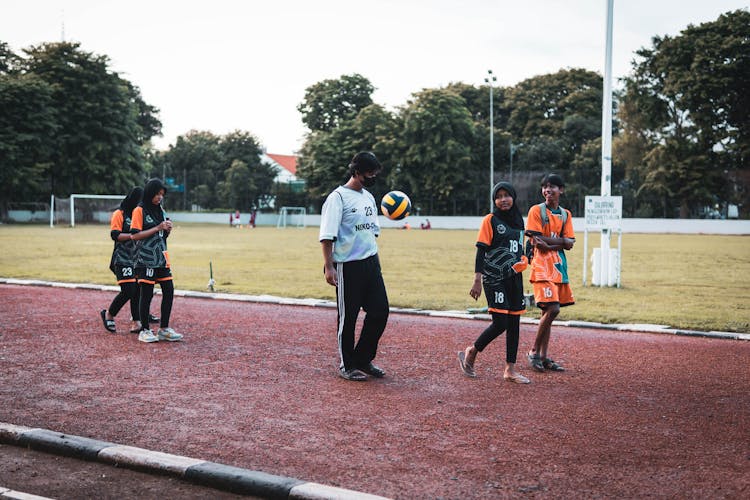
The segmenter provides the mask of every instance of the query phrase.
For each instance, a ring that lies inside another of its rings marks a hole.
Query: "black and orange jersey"
[[[511,267],[520,260],[523,254],[523,245],[524,231],[520,229],[514,229],[492,214],[487,214],[482,221],[477,238],[476,246],[485,248],[483,271],[483,281],[489,285],[493,285],[517,273]]]
[[[547,223],[545,224],[542,217],[540,205],[533,205],[528,212],[526,227],[527,237],[536,234],[549,237],[575,238],[570,211],[562,207],[555,210],[551,210],[545,207]],[[537,282],[546,281],[554,283],[568,283],[567,262],[564,250],[545,251],[535,247],[531,263],[530,282]],[[565,222],[563,225],[563,210],[567,213]]]
[[[116,240],[120,233],[130,233],[131,221],[131,217],[125,217],[122,209],[117,209],[112,213],[110,223],[111,236],[114,241],[114,247],[110,265],[110,269],[133,266],[136,254],[136,246],[134,241],[128,240],[120,242]]]
[[[170,268],[166,237],[168,237],[162,229],[155,233],[146,239],[137,241],[137,255],[135,261],[135,268]],[[139,206],[134,209],[132,214],[131,229],[135,231],[144,231],[158,226],[158,223],[147,213],[144,219],[143,207]]]

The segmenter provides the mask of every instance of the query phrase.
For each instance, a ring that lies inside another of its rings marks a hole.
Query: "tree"
[[[57,115],[52,103],[53,90],[50,85],[33,75],[12,74],[14,75],[0,75],[0,109],[4,110],[0,115],[0,201],[0,212],[3,219],[6,215],[9,201],[27,201],[40,199],[40,193],[49,193],[49,187],[45,180],[45,173],[50,167],[50,159],[53,153],[53,145],[50,138],[54,136],[57,128]]]
[[[358,74],[343,75],[337,80],[330,79],[319,82],[306,89],[304,100],[297,108],[302,115],[302,122],[312,131],[330,131],[340,125],[345,121],[353,119],[361,110],[372,103],[371,95],[375,89],[368,79]]]
[[[161,125],[155,115],[156,109],[143,102],[137,88],[108,69],[109,61],[106,56],[99,56],[80,50],[79,44],[62,42],[44,44],[24,50],[28,57],[21,62],[20,72],[33,75],[50,85],[53,90],[51,95],[52,105],[56,112],[56,129],[52,137],[53,147],[49,160],[50,167],[45,171],[45,178],[52,192],[58,196],[67,196],[75,192],[109,193],[114,192],[126,192],[134,185],[143,182],[144,167],[142,145],[160,130]]]
[[[223,194],[223,199],[227,203],[227,207],[237,209],[243,211],[249,211],[253,206],[254,200],[251,193],[255,193],[257,189],[253,182],[247,165],[242,160],[234,160],[229,168],[225,171],[225,181],[220,184],[220,190]]]
[[[182,209],[186,209],[194,203],[204,208],[210,208],[225,207],[224,200],[219,199],[218,184],[224,177],[226,167],[224,161],[224,156],[220,146],[221,138],[209,132],[192,130],[183,136],[178,137],[175,144],[164,154],[163,162],[167,165],[166,172],[175,177],[184,179],[186,189]]]
[[[690,25],[676,37],[653,37],[651,48],[644,48],[636,52],[640,59],[633,63],[633,74],[626,79],[624,100],[628,103],[622,116],[629,128],[642,128],[650,146],[643,159],[647,170],[642,188],[662,200],[664,213],[671,215],[671,207],[679,207],[679,217],[697,215],[702,207],[716,202],[717,198],[723,201],[737,201],[737,192],[730,189],[732,173],[750,168],[750,98],[747,91],[747,82],[750,78],[750,15],[747,11],[735,11],[721,15],[716,21],[695,26]],[[749,199],[747,186],[743,186],[740,195],[747,207]]]
[[[397,139],[399,135],[400,119],[379,105],[372,104],[363,108],[351,119],[342,121],[335,127],[328,131],[312,131],[308,136],[300,152],[297,174],[305,180],[307,189],[316,208],[320,208],[326,195],[336,186],[345,182],[349,175],[346,166],[351,158],[359,151],[367,150],[374,151],[384,168],[381,178],[371,191],[377,199],[393,185],[393,176],[398,167],[397,159],[400,158],[400,143]]]
[[[472,161],[471,147],[475,139],[475,129],[471,114],[467,108],[465,99],[453,91],[445,89],[437,89],[418,92],[404,109],[402,115],[404,126],[403,139],[406,146],[399,176],[400,185],[409,186],[413,201],[429,204],[431,214],[437,207],[441,212],[456,214],[459,210],[459,203],[464,202],[473,210],[474,204],[474,191],[465,181],[468,176],[473,177],[477,166]]]
[[[577,128],[589,132],[586,137],[578,137],[579,143],[572,144],[574,151],[582,146],[580,139],[594,139],[601,131],[602,78],[597,73],[582,69],[565,69],[555,73],[538,76],[525,80],[508,90],[506,97],[506,104],[509,109],[508,130],[519,142],[525,142],[537,137],[545,137],[558,138],[565,137],[565,123],[575,114],[579,120],[592,121],[599,125],[595,127],[587,126]]]
[[[247,132],[237,130],[220,138],[219,146],[222,153],[225,170],[225,182],[228,186],[233,203],[229,206],[245,211],[260,207],[260,197],[271,195],[274,190],[274,181],[276,173],[271,166],[261,162],[260,157],[262,149],[256,137]],[[236,162],[241,162],[247,170],[247,179],[236,173]]]

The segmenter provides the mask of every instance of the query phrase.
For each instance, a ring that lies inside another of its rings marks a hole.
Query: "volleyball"
[[[411,202],[408,196],[404,192],[394,190],[385,194],[381,201],[381,211],[384,216],[392,220],[401,220],[407,217],[411,210]]]

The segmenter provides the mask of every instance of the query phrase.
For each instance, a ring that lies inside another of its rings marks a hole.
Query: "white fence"
[[[622,218],[622,233],[629,233],[717,234],[738,235],[750,235],[750,220],[681,219],[634,219]],[[483,217],[411,216],[402,221],[392,221],[380,216],[380,223],[383,228],[401,228],[407,220],[413,230],[420,230],[420,223],[424,223],[428,217],[433,229],[458,229],[477,230]],[[212,213],[168,212],[171,219],[175,222],[228,224],[228,213]],[[49,220],[49,212],[33,212],[22,210],[10,210],[9,215],[10,220],[16,222],[25,222],[43,220]],[[270,213],[258,213],[256,220],[257,226],[277,226],[278,214]],[[305,220],[306,226],[320,226],[320,215],[307,214]],[[573,224],[576,231],[584,231],[584,218],[573,217]],[[250,213],[241,213],[241,223],[246,226],[249,221]],[[110,213],[102,213],[103,222],[108,222]]]

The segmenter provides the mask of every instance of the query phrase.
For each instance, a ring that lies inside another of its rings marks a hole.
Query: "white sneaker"
[[[150,343],[159,341],[158,337],[154,335],[152,331],[144,329],[140,331],[138,338],[140,342]]]
[[[170,326],[165,328],[160,328],[157,333],[158,337],[158,340],[179,341],[183,339],[183,335],[176,332]]]

